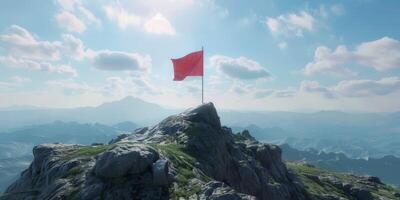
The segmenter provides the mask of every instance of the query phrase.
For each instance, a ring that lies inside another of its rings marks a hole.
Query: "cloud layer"
[[[143,72],[151,70],[151,60],[150,56],[143,56],[139,54],[122,52],[116,51],[105,50],[97,52],[93,59],[93,65],[98,69],[102,70],[121,71],[134,71]]]
[[[356,47],[353,51],[348,50],[346,46],[343,45],[339,46],[333,51],[327,47],[321,46],[316,49],[314,55],[314,59],[305,66],[304,71],[305,75],[311,75],[319,73],[328,73],[342,75],[354,75],[357,74],[344,65],[352,65],[356,64],[371,67],[378,71],[383,71],[396,68],[400,68],[400,41],[387,37],[382,38],[377,40],[362,43]]]
[[[124,8],[119,4],[103,6],[103,9],[106,15],[109,20],[117,23],[120,29],[124,30],[130,27],[138,28],[148,33],[159,35],[175,35],[176,33],[175,29],[170,22],[164,15],[159,12],[151,17],[143,16],[138,15],[128,11]]]
[[[226,75],[231,78],[236,79],[248,80],[263,79],[267,79],[271,77],[270,73],[256,61],[243,57],[234,58],[226,56],[219,55],[215,55],[210,58],[210,62],[211,66],[216,68],[218,72]]]
[[[270,31],[272,35],[278,36],[279,35],[288,36],[292,36],[293,35],[301,37],[305,31],[310,32],[314,30],[315,26],[315,18],[309,13],[305,11],[302,11],[298,13],[291,13],[283,15],[280,15],[276,17],[268,17],[265,22],[266,25]]]

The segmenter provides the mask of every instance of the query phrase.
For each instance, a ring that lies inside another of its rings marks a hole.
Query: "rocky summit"
[[[211,102],[169,117],[152,127],[138,129],[134,133],[121,135],[106,144],[94,144],[90,146],[59,144],[45,144],[34,147],[33,151],[34,159],[29,168],[23,171],[19,179],[10,186],[0,198],[1,200],[46,199],[82,199],[86,200],[107,199],[208,199],[213,200],[266,199],[271,200],[340,199],[396,199],[400,195],[392,188],[384,184],[376,177],[359,177],[352,175],[331,173],[303,163],[284,163],[281,159],[281,149],[277,146],[258,142],[246,131],[235,134],[229,128],[221,126],[217,111]]]

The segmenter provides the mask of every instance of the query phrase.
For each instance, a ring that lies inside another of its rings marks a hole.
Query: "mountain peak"
[[[187,110],[180,114],[183,116],[189,121],[196,122],[203,122],[210,125],[215,128],[220,128],[221,126],[220,120],[216,109],[213,103],[209,101],[209,103],[202,104],[198,106]]]

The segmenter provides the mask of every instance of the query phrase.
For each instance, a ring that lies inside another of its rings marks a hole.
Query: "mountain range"
[[[400,156],[400,113],[349,113],[334,111],[325,111],[310,113],[280,112],[265,112],[220,110],[221,124],[231,126],[235,130],[250,130],[258,140],[280,144],[287,143],[300,150],[311,148],[328,152],[342,152],[353,158],[382,157],[389,155]],[[146,126],[157,123],[164,118],[183,109],[168,109],[153,103],[146,102],[140,99],[132,97],[127,97],[118,101],[105,103],[96,107],[86,107],[66,109],[55,109],[25,106],[0,109],[0,132],[11,130],[23,126],[50,123],[57,120],[64,121],[75,121],[81,123],[98,123],[109,125],[125,121],[133,121],[140,127]]]

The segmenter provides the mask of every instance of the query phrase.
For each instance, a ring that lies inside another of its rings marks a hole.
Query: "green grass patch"
[[[88,157],[97,155],[106,151],[112,147],[112,145],[101,145],[97,146],[85,146],[81,147],[78,149],[70,153],[67,157],[67,158],[72,159],[70,158],[84,157],[88,156]]]
[[[194,164],[196,163],[196,159],[187,153],[182,145],[170,143],[171,144],[153,144],[152,146],[160,151],[169,159],[172,164],[177,170],[178,173],[176,177],[176,184],[179,186],[176,188],[170,188],[170,199],[178,199],[181,197],[187,199],[194,194],[200,192],[201,188],[199,185],[190,185],[190,179],[196,178],[203,181],[208,181],[212,179],[199,170],[194,170]]]
[[[76,166],[77,167],[74,167],[68,170],[67,174],[67,178],[71,178],[74,177],[82,172],[82,169],[80,167]]]
[[[289,169],[297,174],[303,184],[304,184],[306,191],[312,195],[318,195],[316,196],[330,194],[334,195],[348,199],[349,198],[344,191],[341,190],[337,188],[332,184],[330,182],[314,180],[308,177],[307,175],[319,176],[321,175],[328,176],[332,176],[337,178],[340,180],[345,179],[345,175],[333,173],[307,164],[286,162],[286,164]]]
[[[79,196],[80,191],[79,187],[74,187],[70,193],[67,197],[66,199],[69,200],[79,200],[80,198],[80,194]]]

